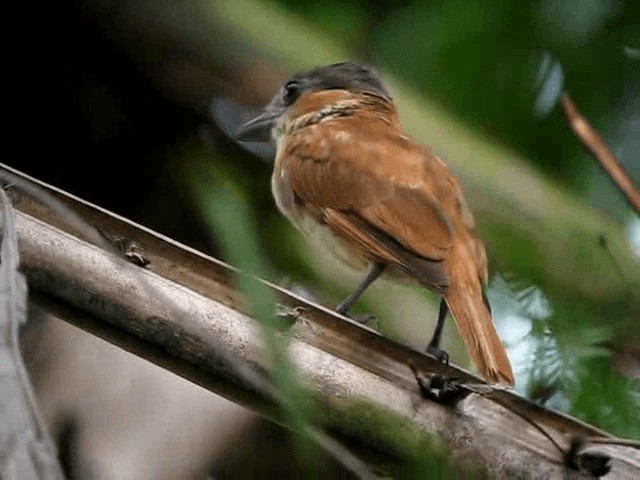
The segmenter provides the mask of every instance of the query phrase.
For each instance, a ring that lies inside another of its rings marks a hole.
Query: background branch
[[[640,193],[634,185],[632,181],[600,135],[580,113],[577,109],[574,102],[568,93],[564,92],[560,98],[561,105],[569,126],[580,141],[594,157],[604,172],[609,176],[616,186],[623,194],[626,198],[628,203],[639,216],[640,214]]]

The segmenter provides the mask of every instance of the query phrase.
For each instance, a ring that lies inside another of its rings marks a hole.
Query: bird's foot
[[[337,312],[351,319],[352,320],[367,326],[376,330],[378,330],[379,325],[378,320],[376,316],[372,314],[352,315],[337,310]]]
[[[364,314],[362,315],[358,315],[350,316],[348,317],[357,322],[377,330],[379,326],[377,317],[372,314]]]
[[[434,357],[443,364],[448,365],[449,363],[449,357],[448,353],[444,350],[430,343],[427,348],[426,352]]]
[[[376,316],[371,314],[355,315],[348,314],[348,310],[350,305],[346,305],[346,301],[345,303],[341,304],[336,307],[336,313],[343,315],[357,322],[375,329],[378,330],[378,320]]]

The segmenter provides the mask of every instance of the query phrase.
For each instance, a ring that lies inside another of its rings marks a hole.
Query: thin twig
[[[564,92],[561,97],[561,105],[569,126],[582,143],[596,159],[602,168],[609,176],[617,187],[625,196],[630,206],[640,215],[640,193],[622,167],[620,163],[599,134],[578,111],[573,101],[567,92]]]

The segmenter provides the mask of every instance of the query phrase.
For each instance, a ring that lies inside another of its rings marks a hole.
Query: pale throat
[[[282,115],[273,128],[271,133],[273,139],[279,148],[283,136],[288,135],[301,128],[331,120],[340,117],[348,116],[358,109],[357,101],[353,99],[347,99],[328,104],[317,110],[307,112],[291,118],[291,112]]]

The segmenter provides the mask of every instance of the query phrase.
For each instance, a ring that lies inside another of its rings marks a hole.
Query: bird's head
[[[372,67],[353,62],[344,62],[316,68],[307,72],[298,73],[286,81],[261,114],[241,126],[236,137],[241,141],[269,141],[279,136],[279,132],[287,120],[295,119],[301,115],[325,109],[355,94],[366,92],[377,96],[387,101],[391,101],[391,97]]]

